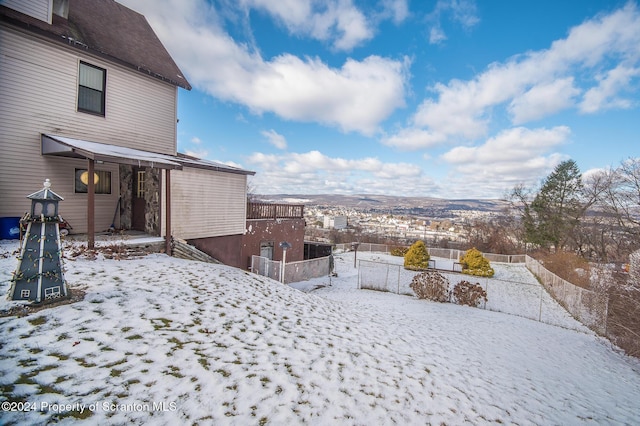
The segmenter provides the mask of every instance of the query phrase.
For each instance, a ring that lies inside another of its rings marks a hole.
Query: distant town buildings
[[[348,222],[347,216],[342,215],[338,216],[324,216],[323,224],[324,228],[331,229],[335,229],[339,230],[347,228]]]

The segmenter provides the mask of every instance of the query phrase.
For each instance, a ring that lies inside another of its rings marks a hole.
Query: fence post
[[[485,278],[486,286],[485,291],[487,295],[487,300],[489,296],[489,283],[488,278]],[[486,305],[487,301],[485,299],[484,304],[484,308],[486,311]]]
[[[541,319],[542,309],[543,303],[542,303],[544,287],[540,286],[539,291],[540,298],[539,309],[539,317],[538,321],[542,323]]]

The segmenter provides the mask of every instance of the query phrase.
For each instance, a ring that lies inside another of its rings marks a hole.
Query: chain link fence
[[[263,276],[268,277],[277,281],[281,281],[281,261],[274,261],[264,257],[253,255],[251,263],[251,271],[256,274]]]
[[[281,279],[283,266],[281,261],[274,261],[264,257],[253,255],[251,261],[251,271],[259,275],[265,276],[275,280],[284,282],[286,284],[303,281],[329,275],[331,271],[331,257],[326,257],[294,262],[289,262],[284,265],[284,280]]]
[[[442,248],[426,248],[430,256],[446,259],[457,260],[461,258],[466,252],[465,250],[450,249]],[[490,262],[513,263],[525,263],[526,255],[510,255],[487,253],[482,253]],[[358,247],[358,251],[373,252],[390,253],[393,248],[398,247],[383,244],[359,243]],[[338,244],[334,247],[336,252],[344,252],[353,250],[352,243],[346,243],[344,244]]]
[[[558,326],[572,328],[580,328],[565,311],[558,307],[557,303],[544,288],[538,283],[517,282],[493,278],[479,277],[459,273],[452,270],[435,269],[447,279],[449,294],[460,281],[467,281],[480,284],[487,294],[487,302],[483,301],[478,307],[482,309],[510,314]],[[421,272],[406,270],[403,265],[385,263],[377,261],[359,260],[358,277],[358,288],[395,293],[397,294],[415,296],[410,286],[413,278]],[[451,265],[455,268],[457,263],[436,258],[436,265],[442,266]]]

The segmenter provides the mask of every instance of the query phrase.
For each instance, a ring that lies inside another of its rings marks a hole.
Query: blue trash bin
[[[20,235],[20,226],[19,222],[21,217],[2,217],[0,220],[0,239],[19,239]]]

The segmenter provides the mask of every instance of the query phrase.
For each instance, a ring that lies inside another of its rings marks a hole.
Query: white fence
[[[281,281],[281,261],[273,261],[265,257],[253,255],[251,265],[251,271],[259,275],[268,277],[273,279],[277,281]]]
[[[293,262],[289,262],[284,265],[284,283],[288,284],[294,282],[306,281],[310,279],[329,275],[330,271],[330,257],[321,257],[323,258],[312,259],[304,261]],[[270,260],[267,258],[253,255],[252,258],[251,269],[254,273],[271,278],[277,281],[282,281],[282,262]]]

